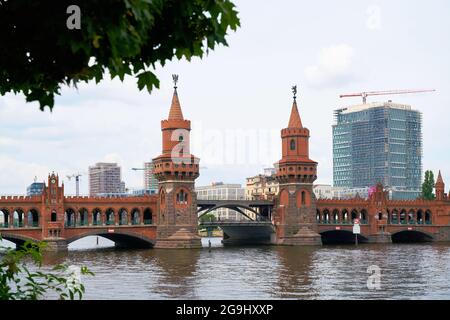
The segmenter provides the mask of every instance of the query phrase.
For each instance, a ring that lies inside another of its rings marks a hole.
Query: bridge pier
[[[307,226],[301,226],[296,233],[290,232],[290,230],[284,230],[285,236],[278,237],[274,237],[275,243],[273,243],[279,245],[298,246],[321,246],[322,244],[321,235],[311,229]],[[286,225],[284,228],[286,229]]]
[[[68,244],[66,240],[61,238],[57,239],[44,239],[44,241],[46,244],[44,251],[51,252],[61,252],[68,251]]]
[[[159,234],[155,244],[154,248],[173,249],[191,249],[202,248],[201,237],[188,227],[175,227],[177,230],[171,234],[169,232],[175,228],[173,227],[161,227],[167,230],[158,230]]]
[[[368,236],[368,243],[392,243],[391,233],[387,232],[378,232],[380,233],[373,234]]]

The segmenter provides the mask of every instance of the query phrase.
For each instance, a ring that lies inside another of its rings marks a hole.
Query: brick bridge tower
[[[43,201],[42,216],[42,237],[46,242],[48,247],[47,250],[54,251],[63,250],[67,250],[67,244],[65,240],[64,217],[65,210],[64,209],[64,183],[59,187],[59,176],[54,173],[48,176],[48,181],[47,186],[44,187],[42,194]]]
[[[173,75],[175,86],[168,119],[161,122],[162,136],[162,154],[154,159],[154,173],[158,181],[159,194],[158,205],[158,221],[157,238],[155,248],[201,248],[201,239],[198,235],[197,201],[195,190],[195,180],[199,175],[199,159],[190,154],[190,133],[191,125],[190,121],[184,119],[177,92],[177,75]]]
[[[440,200],[438,201],[444,200],[445,196],[445,186],[444,182],[442,178],[441,171],[439,170],[438,176],[435,184],[435,188],[436,200]]]
[[[276,207],[274,215],[274,222],[276,226],[276,238],[273,242],[283,245],[321,245],[321,236],[317,233],[316,210],[316,203],[313,191],[313,183],[317,177],[317,163],[309,158],[309,130],[303,127],[296,103],[296,86],[293,87],[294,98],[290,117],[288,127],[281,130],[282,146],[282,158],[277,164],[277,169],[276,178],[279,183],[280,192],[276,203]]]

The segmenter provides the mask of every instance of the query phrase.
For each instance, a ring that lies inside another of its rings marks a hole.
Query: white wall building
[[[195,188],[197,199],[210,200],[245,200],[245,191],[240,184],[225,184],[222,182],[217,182],[212,184],[209,186],[199,186]],[[226,208],[220,208],[212,212],[215,216],[221,220],[241,220],[246,218],[243,215],[233,210]]]

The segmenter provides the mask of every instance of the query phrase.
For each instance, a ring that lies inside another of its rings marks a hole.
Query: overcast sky
[[[156,70],[161,82],[161,89],[150,94],[138,91],[134,77],[123,82],[107,80],[98,85],[92,83],[75,88],[65,88],[56,100],[54,112],[40,112],[37,103],[25,103],[24,97],[9,94],[0,98],[0,194],[23,194],[36,175],[40,182],[53,170],[65,178],[67,194],[75,194],[75,183],[67,180],[66,175],[77,172],[86,173],[88,166],[100,161],[116,161],[122,166],[123,179],[130,188],[142,188],[142,172],[131,171],[131,167],[142,167],[144,162],[156,157],[161,151],[160,119],[167,118],[173,90],[170,74],[179,73],[178,91],[185,118],[192,120],[192,152],[201,158],[202,171],[196,185],[209,184],[213,181],[245,184],[245,177],[260,173],[264,167],[271,165],[281,157],[280,129],[287,126],[292,100],[291,85],[297,84],[299,88],[299,109],[304,126],[310,129],[310,157],[319,162],[317,183],[332,183],[332,136],[333,110],[339,107],[359,103],[359,98],[340,99],[338,94],[374,90],[433,88],[438,92],[397,96],[370,97],[369,101],[389,100],[409,104],[423,112],[423,169],[442,170],[448,189],[450,185],[450,136],[448,132],[450,97],[450,2],[446,0],[424,1],[345,1],[235,1],[241,20],[241,28],[228,36],[229,47],[220,47],[202,60],[172,62]],[[88,193],[87,176],[81,176],[81,193]]]

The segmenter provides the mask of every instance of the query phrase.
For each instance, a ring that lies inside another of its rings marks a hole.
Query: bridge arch
[[[85,208],[83,207],[79,209],[77,215],[78,215],[77,220],[78,225],[83,226],[88,225],[88,223],[89,211]]]
[[[390,223],[393,224],[398,224],[399,222],[398,210],[397,209],[393,209],[390,216],[391,220],[390,218]]]
[[[351,220],[349,220],[353,223],[354,220],[358,218],[358,211],[356,209],[352,209],[351,214],[351,218],[350,216]]]
[[[66,209],[64,214],[65,222],[65,226],[67,227],[71,227],[75,226],[76,213],[74,209],[70,207]]]
[[[199,213],[198,218],[199,219],[203,216],[211,212],[220,208],[225,208],[233,210],[239,213],[244,216],[250,220],[254,220],[246,214],[240,209],[245,209],[250,211],[255,214],[255,216],[260,218],[261,219],[265,219],[258,211],[251,207],[246,205],[240,204],[219,204],[221,205],[216,205],[212,207],[200,209],[200,210],[196,212]]]
[[[425,213],[425,224],[431,224],[432,222],[432,215],[431,210],[426,210]]]
[[[139,208],[133,208],[130,212],[131,224],[133,225],[137,225],[141,223],[140,217],[141,219],[141,214]]]
[[[329,229],[331,230],[326,230],[319,233],[322,237],[322,243],[325,244],[354,244],[355,242],[355,236],[352,231],[348,230],[343,230]],[[359,243],[363,243],[368,242],[368,238],[364,235],[360,234],[356,237],[358,237],[358,241]]]
[[[67,245],[77,240],[90,236],[100,236],[112,241],[115,243],[116,247],[123,248],[150,248],[154,246],[155,240],[147,237],[140,234],[130,232],[115,230],[115,233],[109,233],[105,230],[91,230],[93,231],[84,232],[72,237],[67,239]]]
[[[105,212],[105,221],[106,225],[114,225],[116,220],[115,215],[114,209],[112,208],[108,208]]]
[[[343,222],[344,223],[349,221],[349,210],[345,208],[341,212],[341,222]]]
[[[94,208],[92,211],[92,225],[103,225],[102,212],[100,208]]]
[[[153,224],[153,213],[151,208],[146,208],[143,214],[144,224]]]
[[[418,224],[423,224],[424,222],[424,216],[423,211],[422,209],[418,209],[416,215],[416,219]]]
[[[0,208],[0,228],[4,227],[8,227],[11,222],[11,215],[8,209],[4,208]]]
[[[35,208],[30,208],[27,213],[27,221],[28,227],[38,227],[39,225],[40,219],[40,215],[39,211]]]
[[[1,232],[1,235],[2,239],[7,240],[14,243],[18,247],[22,245],[27,241],[38,242],[39,240],[34,238],[16,234],[15,233]]]
[[[402,230],[391,234],[391,238],[393,243],[405,243],[430,242],[434,239],[433,235],[427,232],[416,230]]]
[[[360,212],[360,223],[364,224],[367,223],[368,217],[368,213],[366,209],[362,209]]]
[[[129,216],[128,211],[126,208],[120,208],[118,212],[118,219],[119,225],[126,225],[128,224],[128,220]]]

